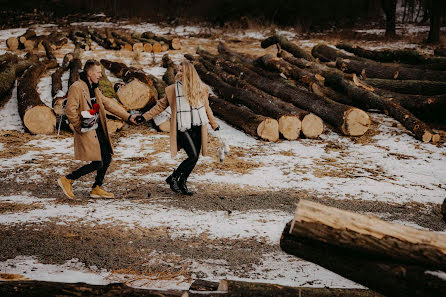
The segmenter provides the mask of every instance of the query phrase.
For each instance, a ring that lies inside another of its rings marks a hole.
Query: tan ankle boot
[[[112,193],[107,192],[100,186],[96,186],[91,190],[90,195],[91,198],[114,198],[114,194]]]
[[[74,181],[70,179],[68,179],[64,176],[60,178],[59,177],[58,182],[59,186],[62,188],[64,195],[70,199],[74,199],[74,195],[72,191],[72,184]]]

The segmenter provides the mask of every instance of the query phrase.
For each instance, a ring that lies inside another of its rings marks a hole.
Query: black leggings
[[[100,141],[101,155],[101,161],[93,161],[90,163],[81,167],[65,177],[69,179],[75,180],[81,177],[94,171],[98,171],[95,179],[95,183],[93,184],[93,188],[97,186],[102,186],[105,175],[108,168],[110,164],[112,159],[112,155],[111,150],[108,144]]]
[[[187,180],[190,174],[193,170],[198,160],[201,148],[201,126],[194,126],[185,132],[177,131],[177,138],[178,146],[184,149],[188,157],[188,158],[181,163],[175,171],[182,179]]]

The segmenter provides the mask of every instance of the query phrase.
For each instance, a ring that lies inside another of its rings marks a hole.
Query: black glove
[[[135,120],[137,124],[139,124],[145,122],[145,118],[141,115],[139,115],[135,117]]]
[[[219,131],[220,130],[220,126],[218,126],[213,130],[215,131]]]

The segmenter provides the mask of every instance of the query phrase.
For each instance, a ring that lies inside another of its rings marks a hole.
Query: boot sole
[[[73,200],[74,200],[74,197],[72,197],[68,194],[63,186],[62,181],[61,183],[60,179],[58,179],[58,184],[61,188],[62,189],[64,194],[68,199]]]
[[[100,198],[109,199],[113,199],[114,197],[109,196],[105,196],[93,194],[90,194],[90,197],[93,198]]]

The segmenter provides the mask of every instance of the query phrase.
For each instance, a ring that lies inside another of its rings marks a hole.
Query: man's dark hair
[[[92,59],[91,60],[87,60],[85,63],[83,70],[85,73],[91,68],[94,66],[99,66],[101,65],[99,61]]]

